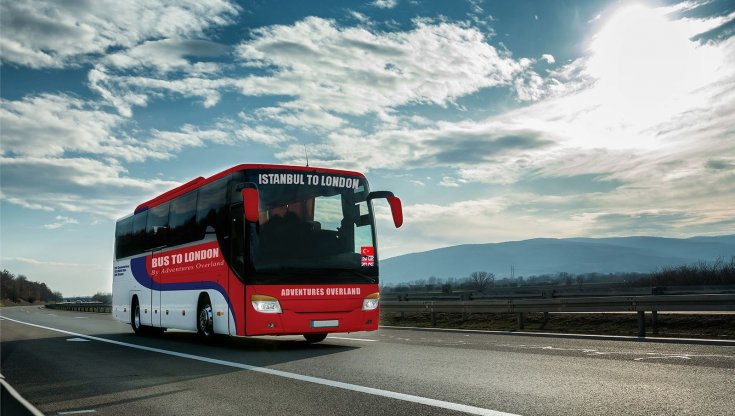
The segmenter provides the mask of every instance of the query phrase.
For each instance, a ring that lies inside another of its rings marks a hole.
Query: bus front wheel
[[[323,333],[319,334],[305,334],[303,335],[307,342],[310,343],[317,343],[322,341],[326,339],[327,335],[326,333]]]

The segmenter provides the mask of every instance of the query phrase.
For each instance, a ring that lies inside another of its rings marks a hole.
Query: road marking
[[[92,413],[96,413],[96,410],[91,409],[89,410],[67,411],[62,412],[58,412],[57,415],[70,415],[77,414]]]
[[[435,399],[363,386],[279,370],[201,356],[139,345],[92,336],[16,320],[4,316],[4,319],[21,324],[96,341],[182,358],[240,369],[296,380],[347,390],[435,407],[477,415],[494,416],[520,416],[515,414]]]
[[[87,339],[76,337],[75,338],[71,338],[67,339],[67,341],[76,342],[89,342],[89,340]]]
[[[77,316],[73,318],[77,319],[88,319],[88,317],[80,316]]]
[[[434,331],[485,334],[516,335],[558,338],[572,338],[605,340],[637,341],[671,343],[680,342],[684,343],[703,344],[735,345],[735,340],[725,339],[689,338],[661,337],[648,337],[642,338],[634,336],[596,334],[560,333],[544,332],[516,331],[490,330],[426,327],[394,326],[387,325],[380,325],[378,328],[402,330]]]
[[[359,341],[372,342],[376,342],[380,340],[375,339],[366,339],[354,338],[344,337],[330,336],[326,339],[335,339],[346,340]]]
[[[18,402],[20,406],[24,407],[28,414],[32,416],[44,416],[34,405],[29,402],[16,391],[6,380],[2,374],[0,374],[0,384],[2,387],[4,397],[6,392],[7,392],[9,396],[8,399],[13,399]],[[3,402],[3,408],[5,407]]]

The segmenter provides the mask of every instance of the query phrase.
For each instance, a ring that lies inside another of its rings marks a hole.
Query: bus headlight
[[[252,305],[255,310],[262,313],[283,313],[279,302],[276,298],[270,296],[260,295],[251,295],[251,301]]]
[[[367,296],[366,296],[363,302],[362,310],[365,311],[374,310],[378,308],[379,304],[379,293],[373,293]]]

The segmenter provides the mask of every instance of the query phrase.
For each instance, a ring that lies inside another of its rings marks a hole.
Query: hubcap
[[[213,318],[213,314],[211,306],[207,304],[201,309],[199,317],[199,323],[200,331],[206,336],[210,335],[212,324]]]

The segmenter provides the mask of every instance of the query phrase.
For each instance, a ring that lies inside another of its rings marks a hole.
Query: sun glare
[[[650,7],[643,4],[634,3],[625,5],[614,12],[592,39],[589,49],[590,56],[587,65],[587,74],[595,80],[595,86],[569,101],[578,109],[587,109],[581,119],[576,120],[578,127],[585,125],[598,133],[590,140],[590,129],[586,133],[583,145],[579,135],[573,144],[586,147],[629,148],[651,148],[661,145],[658,138],[644,132],[648,129],[668,121],[682,113],[706,106],[708,94],[701,93],[707,85],[722,78],[722,56],[719,48],[690,39],[697,32],[693,30],[692,25],[702,28],[703,21],[671,20],[667,9]]]

